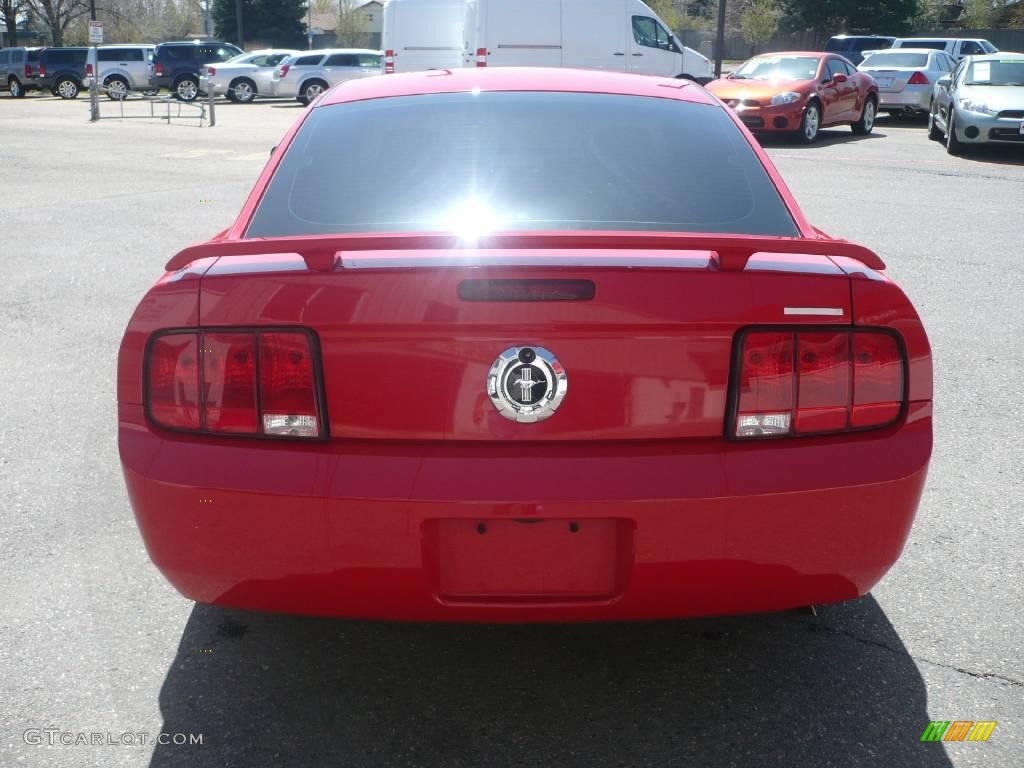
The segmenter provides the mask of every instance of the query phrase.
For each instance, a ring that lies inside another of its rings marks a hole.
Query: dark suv
[[[44,48],[40,56],[38,85],[40,89],[47,90],[64,99],[75,99],[85,86],[86,74],[86,66],[89,49],[84,47],[54,48]]]
[[[217,41],[203,40],[201,41],[167,42],[157,46],[154,55],[154,74],[151,84],[154,89],[165,88],[182,101],[194,101],[200,93],[199,84],[200,71],[208,64],[222,63],[244,52],[232,44]]]
[[[896,39],[895,37],[872,35],[838,35],[830,38],[825,47],[825,51],[841,55],[847,59],[856,66],[863,62],[865,51],[884,49],[890,48]]]

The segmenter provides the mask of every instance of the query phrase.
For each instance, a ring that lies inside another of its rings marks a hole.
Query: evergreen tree
[[[242,25],[246,40],[277,47],[287,47],[304,48],[306,41],[306,0],[242,0]],[[227,41],[237,42],[236,0],[214,0],[212,11],[215,33],[218,38]]]

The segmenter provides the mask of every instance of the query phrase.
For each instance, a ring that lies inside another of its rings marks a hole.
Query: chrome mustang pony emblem
[[[498,411],[508,419],[522,423],[533,423],[550,417],[560,405],[567,391],[567,376],[564,369],[551,352],[541,347],[513,347],[504,351],[491,366],[487,381],[487,392]]]

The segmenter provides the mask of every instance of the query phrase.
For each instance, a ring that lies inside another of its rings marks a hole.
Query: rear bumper
[[[932,95],[932,85],[913,86],[907,85],[902,92],[887,92],[883,91],[879,92],[880,102],[879,109],[907,110],[928,111],[931,105]]]
[[[196,601],[260,610],[369,618],[456,621],[626,620],[770,611],[850,599],[868,592],[900,556],[922,492],[932,445],[930,403],[914,403],[904,424],[877,433],[742,444],[719,441],[651,442],[623,444],[438,444],[337,441],[312,445],[193,439],[155,432],[145,424],[139,405],[120,405],[120,451],[130,499],[150,557],[177,589]],[[524,573],[521,593],[508,579]],[[563,535],[575,522],[579,538]]]

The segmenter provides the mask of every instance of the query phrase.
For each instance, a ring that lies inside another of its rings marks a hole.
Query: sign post
[[[103,43],[103,22],[93,19],[88,22],[89,43],[93,46],[91,50],[92,76],[90,87],[90,121],[94,122],[99,120],[99,63],[97,46]]]

